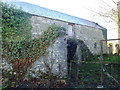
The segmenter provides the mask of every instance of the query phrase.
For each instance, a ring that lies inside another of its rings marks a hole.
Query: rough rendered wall
[[[56,42],[51,42],[51,44],[48,49],[48,53],[45,56],[39,57],[39,59],[34,62],[31,68],[28,69],[28,71],[27,75],[30,75],[34,77],[38,77],[40,74],[39,75],[39,70],[46,73],[47,69],[45,65],[45,61],[51,68],[51,72],[62,77],[67,75],[67,41],[69,38],[69,36],[65,37],[58,38],[54,41]],[[74,25],[73,28],[75,34],[74,40],[75,38],[78,42],[80,40],[84,42],[89,49],[93,54],[99,54],[100,52],[100,46],[99,41],[104,39],[103,36],[102,31],[97,29],[85,26],[79,25]],[[69,30],[69,27],[67,22],[64,22],[50,19],[42,17],[34,16],[32,16],[31,21],[32,27],[33,38],[37,38],[38,36],[42,35],[42,33],[46,30],[47,30],[50,25],[56,24],[65,28],[68,30]],[[78,45],[77,50],[78,53],[76,53],[77,57],[77,59],[81,59],[81,54],[80,46],[82,45]],[[95,49],[94,44],[97,43],[97,45]],[[12,66],[10,64],[6,64],[10,67]],[[5,71],[8,67],[4,67]],[[34,73],[32,72],[33,70],[34,72]],[[84,44],[83,46],[85,46]]]
[[[29,69],[27,74],[33,77],[39,77],[40,73],[39,71],[41,71],[45,73],[47,71],[52,71],[50,72],[54,74],[55,75],[57,75],[62,77],[66,77],[67,73],[67,40],[65,35],[64,37],[60,37],[55,40],[55,42],[51,42],[51,44],[47,50],[47,54],[46,52],[45,56],[40,57],[39,59],[34,62],[32,67]],[[50,19],[42,17],[32,16],[31,20],[32,24],[33,29],[32,27],[33,38],[37,38],[41,36],[43,32],[47,30],[49,26],[55,24],[59,26],[61,26],[67,29],[67,23],[63,22]],[[50,70],[48,68],[49,66]]]
[[[100,54],[100,45],[99,41],[102,40],[104,40],[104,38],[102,30],[101,30],[94,28],[86,26],[80,25],[75,25],[73,26],[73,30],[74,30],[76,35],[75,36],[76,38],[81,40],[84,41],[84,42],[88,47],[93,54]],[[37,37],[41,35],[46,29],[47,31],[47,28],[51,25],[56,24],[56,25],[64,27],[64,28],[68,29],[69,27],[67,22],[60,21],[52,19],[44,18],[45,17],[32,16],[31,20],[33,28],[32,33],[33,33],[33,37]],[[96,44],[96,48],[94,48],[95,46],[95,42]],[[106,51],[107,50],[103,51],[106,52]]]
[[[92,53],[95,54],[100,54],[100,40],[104,40],[103,34],[101,30],[94,28],[80,25],[76,25],[74,26],[75,34],[77,35],[75,35],[77,39],[79,39],[83,41],[84,41],[84,42]],[[95,42],[96,44],[96,49],[95,46]]]
[[[53,45],[51,45],[48,49],[49,52],[46,54],[44,54],[46,55],[39,58],[39,59],[35,61],[33,65],[30,69],[28,73],[30,75],[33,77],[37,77],[40,76],[40,72],[38,71],[41,71],[45,73],[46,71],[51,71],[51,73],[53,73],[55,75],[62,77],[66,77],[67,75],[67,46],[66,35],[65,37],[61,37],[56,39]],[[47,69],[46,65],[49,66],[50,70],[48,70],[48,67]],[[32,72],[34,71],[35,73]]]
[[[67,28],[67,23],[55,20],[42,17],[34,16],[32,16],[31,21],[32,27],[32,31],[33,37],[39,37],[44,31],[48,29],[49,26],[55,24],[59,26],[61,26],[67,29],[68,27]]]
[[[53,61],[53,67],[51,71],[53,73],[57,75],[62,76],[62,77],[67,75],[67,40],[69,37],[68,35],[66,39],[66,37],[62,37],[55,40],[55,42],[51,44],[47,51],[49,52],[45,55],[46,56],[41,57],[37,60],[35,61],[33,65],[30,69],[28,73],[35,77],[41,75],[38,72],[39,70],[46,73],[47,69],[45,65],[45,61],[43,60],[46,60],[46,63],[51,67],[52,64],[51,64]],[[102,31],[97,29],[85,26],[79,25],[75,25],[72,27],[72,31],[73,29],[75,34],[74,37],[74,39],[78,39],[83,41],[93,54],[99,54],[100,52],[100,46],[99,41],[104,39],[103,36],[103,35]],[[33,38],[36,38],[40,36],[44,31],[48,29],[49,26],[55,24],[59,26],[61,26],[67,29],[68,30],[69,30],[69,26],[67,22],[60,21],[46,18],[42,17],[34,16],[32,16],[31,21],[32,25],[33,29],[32,27]],[[31,73],[31,71],[35,71],[35,74]],[[82,52],[78,51],[76,51],[80,53]],[[95,42],[96,44],[96,49],[95,46]]]

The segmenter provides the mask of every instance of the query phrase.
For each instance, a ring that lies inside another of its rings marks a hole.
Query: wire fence
[[[74,78],[79,81],[79,84],[84,86],[85,85],[90,85],[92,87],[93,85],[97,87],[97,88],[110,87],[117,87],[115,86],[119,87],[120,85],[120,71],[119,73],[120,69],[119,67],[120,65],[120,48],[119,46],[120,44],[118,43],[120,39],[111,39],[107,40],[102,40],[100,41],[101,51],[100,55],[96,55],[92,56],[91,60],[87,60],[87,61],[84,60],[79,63],[81,64],[77,64],[77,62],[73,60],[71,60],[70,65],[70,78]]]
[[[82,60],[78,63],[78,61],[76,60],[70,60],[70,62],[68,64],[69,69],[68,70],[68,76],[70,80],[75,80],[75,82],[69,82],[74,84],[74,86],[86,88],[87,87],[93,88],[98,87],[96,88],[111,87],[119,87],[120,85],[120,67],[119,69],[120,63],[120,48],[118,43],[120,39],[112,39],[110,40],[101,40],[100,42],[101,50],[100,55],[92,55],[89,59],[88,57],[86,61],[85,55],[87,58],[87,55],[86,54],[90,51],[86,48],[85,47],[82,51],[83,53],[85,49],[85,53]],[[39,51],[40,50],[36,49],[39,45],[39,41],[37,40],[31,42],[27,42],[13,43],[5,44],[5,50],[13,51],[11,53],[4,52],[4,58],[6,54],[7,53],[7,56],[13,56],[10,58],[15,58],[16,60],[16,57],[21,60],[25,58],[27,57],[27,59],[25,59],[25,62],[21,62],[21,64],[16,64],[14,65],[18,65],[19,69],[15,68],[16,69],[17,69],[19,73],[19,70],[23,69],[23,67],[19,67],[19,66],[23,65],[26,66],[30,64],[22,64],[28,62],[26,61],[28,60],[29,62],[27,63],[34,61],[35,59],[36,58],[30,56],[33,55],[38,55]],[[83,45],[80,47],[85,46],[83,42],[78,42]],[[20,52],[21,49],[21,52],[25,51],[24,55],[23,53],[22,55]],[[14,54],[15,51],[19,53]],[[30,58],[34,58],[32,59],[34,60],[30,59]],[[53,78],[52,76],[51,81]],[[21,45],[25,44],[24,45],[24,46]],[[14,47],[11,47],[12,45]],[[34,52],[34,53],[32,52],[33,50]],[[17,46],[19,45],[20,47]],[[16,47],[18,48],[13,48]],[[9,45],[10,47],[8,47]]]

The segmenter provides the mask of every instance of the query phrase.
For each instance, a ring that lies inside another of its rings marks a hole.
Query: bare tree
[[[118,4],[119,0],[111,0],[114,6],[114,7],[110,5],[108,4],[110,3],[108,3],[103,0],[101,0],[109,9],[106,8],[101,6],[100,8],[103,10],[97,14],[101,15],[100,16],[107,18],[109,18],[109,20],[115,22],[117,25],[118,23],[118,13],[117,2]]]
[[[117,5],[119,1],[119,0],[99,0],[101,3],[99,7],[99,10],[95,11],[94,9],[87,9],[93,12],[94,14],[95,12],[94,16],[96,16],[104,18],[105,20],[107,23],[112,22],[116,24],[114,28],[117,29],[118,29],[118,7],[117,6],[119,5]],[[109,2],[111,1],[111,3]],[[102,5],[101,6],[101,4],[102,4]],[[106,21],[106,20],[107,20],[108,21]]]

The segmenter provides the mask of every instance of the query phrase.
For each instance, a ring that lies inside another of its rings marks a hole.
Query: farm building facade
[[[88,47],[90,51],[94,54],[99,54],[100,50],[99,49],[99,41],[102,40],[107,39],[107,30],[101,26],[94,22],[89,21],[87,20],[72,16],[62,13],[45,8],[31,4],[30,4],[23,2],[17,2],[13,3],[16,7],[21,8],[22,8],[22,10],[32,15],[31,21],[33,29],[32,30],[33,37],[36,37],[41,35],[44,30],[46,30],[50,25],[55,24],[59,26],[64,27],[67,29],[69,36],[75,37],[77,39],[83,40]],[[95,42],[98,48],[94,49],[94,48]]]
[[[101,26],[94,22],[89,21],[87,20],[72,16],[62,13],[45,8],[31,4],[23,2],[15,2],[11,3],[13,4],[18,8],[23,8],[21,9],[31,15],[31,19],[30,17],[32,28],[32,38],[38,38],[47,30],[49,26],[53,25],[57,25],[58,26],[63,27],[67,30],[65,35],[62,37],[56,38],[56,39],[53,44],[52,42],[48,49],[48,53],[41,57],[39,57],[39,59],[35,61],[31,68],[29,69],[28,74],[33,75],[31,76],[36,77],[40,75],[38,72],[39,70],[43,72],[45,72],[47,71],[47,67],[45,67],[45,64],[49,65],[50,69],[51,67],[51,72],[56,75],[62,76],[62,77],[67,75],[68,63],[69,60],[72,59],[77,60],[78,62],[83,59],[86,59],[86,57],[91,55],[91,54],[95,55],[99,55],[101,51],[100,40],[106,40],[107,38],[107,30]],[[32,71],[35,71],[35,73],[32,73]]]

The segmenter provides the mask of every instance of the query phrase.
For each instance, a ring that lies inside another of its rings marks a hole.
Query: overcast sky
[[[71,15],[79,17],[85,19],[96,22],[109,30],[111,32],[108,32],[108,38],[117,38],[117,34],[116,33],[113,29],[114,24],[108,24],[108,22],[106,22],[107,20],[98,16],[95,12],[98,12],[102,10],[109,9],[111,8],[109,7],[115,7],[115,4],[111,1],[113,0],[1,0],[4,1],[22,1],[31,3],[37,5],[48,8],[54,10],[58,11]],[[103,7],[105,7],[105,9],[100,9]]]

